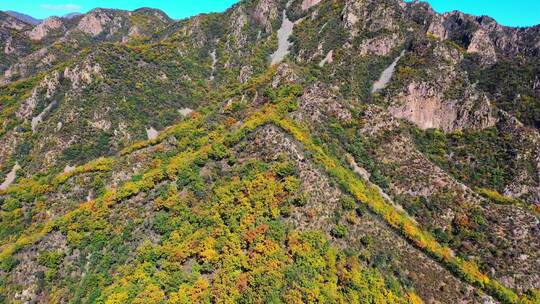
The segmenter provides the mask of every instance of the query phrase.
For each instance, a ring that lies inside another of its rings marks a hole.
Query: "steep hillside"
[[[397,0],[244,0],[224,12],[174,21],[160,11],[146,8],[133,11],[99,9],[69,18],[50,18],[34,26],[0,12],[0,40],[6,45],[0,58],[0,210],[0,303],[540,303],[540,28],[507,28],[488,17],[476,17],[457,12],[438,15],[427,4]]]
[[[0,57],[0,71],[4,71],[12,64],[16,61],[19,55],[28,52],[30,46],[25,36],[25,31],[29,31],[32,26],[29,24],[21,21],[5,13],[0,11],[0,41],[2,44],[2,57]]]

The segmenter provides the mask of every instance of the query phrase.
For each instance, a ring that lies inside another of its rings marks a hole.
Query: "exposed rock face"
[[[360,54],[365,55],[370,55],[385,56],[389,55],[392,50],[396,47],[402,43],[402,39],[400,39],[398,34],[395,33],[390,36],[385,36],[364,40],[360,46]]]
[[[215,78],[216,64],[217,66],[218,60],[216,50],[214,49],[210,54],[211,60],[212,58],[212,63],[211,67],[212,71],[210,78],[210,80],[214,80]]]
[[[29,32],[28,35],[31,39],[35,41],[39,41],[43,39],[49,35],[52,31],[59,30],[64,30],[65,28],[62,19],[56,17],[52,17],[45,20]]]
[[[138,26],[134,26],[130,28],[128,33],[128,37],[124,37],[127,38],[136,38],[142,36],[143,36],[143,32],[141,28]],[[126,39],[122,42],[126,42],[127,39]]]
[[[98,9],[93,11],[90,13],[85,15],[79,22],[76,29],[93,36],[96,36],[100,34],[104,31],[104,26],[112,21],[111,17],[106,14],[103,10]]]
[[[152,127],[146,128],[147,137],[149,140],[156,139],[158,137],[159,133],[156,129],[151,126]]]
[[[65,69],[63,74],[65,78],[69,79],[71,82],[73,90],[79,90],[86,85],[90,84],[95,78],[99,78],[103,77],[101,74],[101,66],[98,64],[91,65],[88,61],[83,65],[77,65],[74,67],[68,67]]]
[[[487,63],[494,63],[497,61],[497,57],[496,53],[495,48],[488,33],[485,30],[481,29],[474,33],[471,42],[468,47],[467,51],[471,53],[477,53],[481,55]]]
[[[346,28],[353,29],[356,24],[359,20],[359,17],[356,15],[354,5],[349,1],[346,6],[344,12],[343,20]],[[357,32],[355,31],[352,33],[354,37],[354,34]]]
[[[302,10],[307,10],[312,7],[320,3],[322,1],[320,0],[303,0],[301,6]]]
[[[11,37],[9,37],[6,42],[4,48],[4,53],[7,54],[11,54],[15,52],[17,50],[12,46],[13,38]]]
[[[347,0],[343,14],[344,27],[351,31],[351,35],[354,37],[362,30],[370,32],[375,32],[383,30],[393,31],[397,29],[395,22],[395,16],[400,9],[399,5],[399,1],[392,1],[384,5],[378,5],[377,2],[372,0],[368,1]]]
[[[53,100],[39,115],[33,118],[32,117],[31,125],[32,131],[34,134],[37,130],[38,125],[45,119],[46,119],[46,116],[58,105],[57,101]]]
[[[251,67],[246,65],[242,67],[239,74],[238,79],[241,83],[246,83],[251,77],[253,73],[252,69]]]
[[[243,7],[233,11],[231,15],[231,30],[232,28],[231,34],[234,38],[235,37],[239,44],[244,44],[247,40],[246,34],[242,32],[242,28],[249,22],[248,16],[246,11]]]
[[[294,70],[295,69],[292,69],[290,65],[284,63],[279,65],[276,74],[273,79],[271,84],[273,88],[277,88],[284,83],[291,83],[297,81],[298,81],[298,76]]]
[[[443,59],[447,62],[454,66],[458,64],[463,60],[464,55],[465,54],[460,51],[454,48],[448,47],[447,45],[443,44],[438,44],[433,51],[435,56],[436,56]],[[447,74],[445,78],[451,78],[448,76],[455,76],[455,69],[452,67],[446,67],[453,70],[451,73]],[[465,76],[461,76],[459,77],[463,77]]]
[[[443,24],[444,20],[442,16],[437,16],[432,19],[434,19],[430,24],[427,30],[427,34],[435,37],[441,39],[446,39],[447,35],[446,29]]]
[[[36,107],[40,96],[43,96],[43,100],[47,101],[54,97],[59,87],[62,76],[57,70],[54,73],[45,77],[39,85],[32,90],[32,95],[27,99],[23,102],[21,106],[17,112],[17,117],[22,119],[27,118],[30,116]]]
[[[449,39],[461,45],[471,52],[476,52],[484,56],[485,62],[489,64],[494,62],[495,54],[510,56],[515,56],[519,54],[532,57],[540,55],[540,26],[529,27],[525,28],[516,28],[501,26],[496,21],[489,17],[483,16],[480,17],[472,16],[456,11],[439,15],[434,12],[428,4],[420,2],[407,2],[407,13],[414,19],[418,18],[418,22],[425,27],[426,33],[443,40]]]
[[[279,17],[279,8],[278,1],[274,0],[260,0],[254,8],[253,11],[254,17],[258,22],[264,26],[267,32],[272,32],[272,21]]]
[[[63,172],[65,173],[69,173],[74,171],[76,168],[76,167],[68,165],[66,165]]]
[[[422,129],[438,128],[446,132],[449,132],[466,129],[482,129],[495,125],[496,119],[493,115],[490,103],[487,97],[468,91],[464,101],[445,100],[435,88],[425,83],[411,83],[408,87],[406,92],[398,96],[403,104],[402,106],[395,106],[390,109],[390,113],[395,117],[405,119],[415,124]]]
[[[194,111],[192,109],[188,108],[181,108],[183,109],[179,109],[178,111],[181,115],[185,117],[189,117]]]

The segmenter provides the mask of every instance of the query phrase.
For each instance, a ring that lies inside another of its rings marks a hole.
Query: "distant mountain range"
[[[76,12],[73,13],[70,13],[63,16],[63,18],[71,19],[81,15],[83,14]]]
[[[5,11],[5,13],[24,22],[28,23],[32,25],[36,25],[40,23],[41,23],[42,20],[41,19],[37,19],[31,16],[21,13],[13,11]]]
[[[43,21],[42,19],[38,19],[26,14],[21,13],[14,11],[5,11],[5,13],[24,22],[28,23],[32,25],[37,25]],[[78,16],[82,15],[83,14],[76,12],[72,12],[74,13],[69,13],[63,16],[61,16],[62,18],[71,19]]]

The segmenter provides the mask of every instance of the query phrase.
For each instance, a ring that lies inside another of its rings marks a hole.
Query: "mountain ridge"
[[[9,15],[22,21],[32,25],[36,25],[40,23],[42,20],[33,17],[25,14],[13,11],[5,11],[3,12]]]

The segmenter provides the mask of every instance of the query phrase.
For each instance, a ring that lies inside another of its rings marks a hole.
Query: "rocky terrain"
[[[13,13],[0,13],[0,199],[0,303],[540,303],[540,27],[512,28],[499,25],[493,19],[454,12],[440,15],[426,3],[395,0],[244,0],[219,14],[204,14],[176,22],[159,10],[144,8],[133,11],[94,9],[86,14],[35,21]]]

